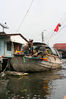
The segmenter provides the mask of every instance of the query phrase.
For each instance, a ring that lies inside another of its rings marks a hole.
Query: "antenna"
[[[10,28],[6,26],[6,21],[5,24],[0,23],[0,25],[3,29],[3,33],[4,31],[4,29],[8,29]]]

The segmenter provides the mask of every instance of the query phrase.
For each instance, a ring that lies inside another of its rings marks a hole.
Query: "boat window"
[[[52,52],[54,55],[58,55],[55,49],[53,48],[51,48]]]
[[[7,50],[10,51],[11,51],[12,42],[11,44],[11,42],[7,42]]]
[[[22,44],[20,44],[19,47],[19,51],[23,50],[22,49]]]
[[[33,49],[37,48],[35,47],[37,46],[33,46]]]
[[[22,47],[22,44],[15,43],[14,46],[14,51],[17,51],[15,50],[20,51],[21,51]]]
[[[46,48],[46,50],[48,54],[52,54],[52,52],[50,48]]]
[[[62,58],[62,54],[58,52],[58,49],[57,51],[54,47],[54,49],[59,57],[60,58]]]

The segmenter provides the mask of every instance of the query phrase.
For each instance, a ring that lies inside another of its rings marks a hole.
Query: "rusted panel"
[[[55,43],[53,47],[59,50],[59,49],[64,50],[66,51],[66,43],[56,43],[56,45]]]

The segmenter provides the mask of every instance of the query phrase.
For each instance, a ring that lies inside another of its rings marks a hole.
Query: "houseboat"
[[[29,48],[29,46],[25,46],[29,44],[29,42],[23,35],[19,34],[6,34],[5,32],[1,32],[0,35],[0,71],[3,71],[6,67],[7,65],[7,68],[12,69],[19,72],[39,72],[43,71],[48,70],[56,69],[61,67],[61,63],[62,63],[59,57],[59,56],[58,52],[54,49],[51,48],[46,44],[38,42],[34,42],[33,45],[33,52],[31,55]],[[26,47],[26,51],[25,49]]]
[[[4,32],[0,32],[0,71],[3,71],[5,69],[6,65],[10,65],[10,60],[13,58],[16,51],[17,50],[21,50],[23,45],[24,45],[28,42],[27,39],[20,34],[7,34]]]
[[[30,51],[28,50],[23,54],[22,55],[18,53],[16,54],[14,54],[14,56],[11,60],[11,64],[14,69],[15,70],[21,72],[40,72],[50,70],[61,68],[61,65],[62,63],[60,59],[59,54],[56,49],[52,48],[51,48],[47,45],[43,43],[38,42],[34,42],[33,45],[33,49],[34,53],[32,55],[28,52]]]

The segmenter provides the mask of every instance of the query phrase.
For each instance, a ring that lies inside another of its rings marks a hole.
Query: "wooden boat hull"
[[[14,69],[15,70],[19,72],[19,71],[22,72],[37,72],[46,71],[52,69],[50,70],[55,69],[57,69],[61,67],[61,62],[55,62],[55,63],[47,61],[41,60],[37,57],[32,58],[34,57],[31,58],[31,57],[18,56],[14,56],[11,60],[11,64]]]

